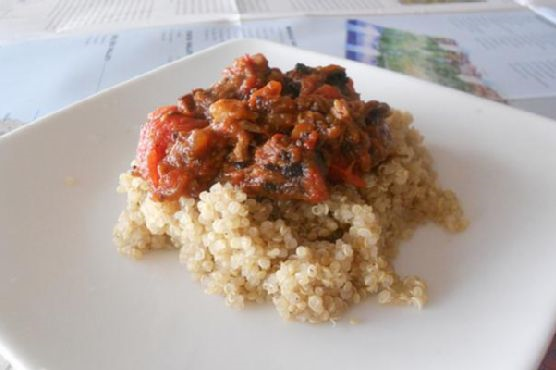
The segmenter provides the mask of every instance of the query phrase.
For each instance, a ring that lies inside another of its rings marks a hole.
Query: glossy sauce
[[[390,113],[388,105],[375,101],[362,101],[353,88],[353,82],[342,67],[335,65],[312,68],[298,63],[292,71],[284,73],[275,68],[269,68],[266,58],[260,54],[238,58],[223,74],[222,79],[209,89],[196,89],[179,99],[177,105],[162,107],[151,113],[141,130],[133,172],[147,181],[156,200],[176,199],[181,196],[196,197],[216,182],[229,182],[240,187],[250,196],[289,200],[301,200],[316,204],[329,198],[329,186],[344,183],[359,187],[365,186],[362,175],[368,173],[387,157],[390,138],[385,119]]]

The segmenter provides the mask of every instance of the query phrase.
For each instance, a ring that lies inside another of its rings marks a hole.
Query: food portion
[[[176,105],[163,107],[151,113],[143,126],[131,171],[121,175],[118,191],[127,194],[127,204],[114,230],[114,239],[121,253],[138,258],[151,249],[178,248],[182,261],[209,293],[224,295],[229,305],[240,308],[249,302],[272,301],[283,318],[301,321],[320,322],[338,319],[347,308],[367,296],[376,294],[380,303],[406,303],[421,307],[427,299],[425,282],[416,277],[402,277],[395,273],[392,262],[400,242],[408,238],[419,224],[432,220],[453,232],[465,229],[466,222],[455,194],[439,187],[421,136],[411,125],[411,115],[390,109],[384,102],[361,100],[345,70],[339,66],[310,67],[300,63],[286,73],[270,66],[262,54],[240,57],[225,71],[221,79],[209,89],[196,89],[180,98]]]
[[[353,88],[353,82],[342,67],[334,65],[312,68],[299,63],[291,72],[283,73],[275,68],[270,68],[264,56],[258,54],[237,59],[224,73],[222,79],[211,88],[194,90],[180,99],[177,105],[162,107],[152,113],[142,129],[136,157],[135,174],[146,180],[158,201],[177,199],[182,196],[196,197],[215,183],[229,183],[238,187],[250,196],[284,200],[299,200],[316,203],[329,199],[329,185],[346,183],[359,187],[365,186],[362,177],[386,158],[390,139],[384,118],[390,113],[388,105],[374,101],[363,102]]]

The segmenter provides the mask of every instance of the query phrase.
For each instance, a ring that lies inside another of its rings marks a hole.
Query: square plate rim
[[[130,84],[138,82],[148,76],[156,75],[160,70],[171,68],[186,61],[203,55],[207,55],[218,49],[232,47],[240,47],[244,45],[261,45],[265,47],[269,47],[286,49],[292,51],[301,50],[305,53],[309,53],[315,56],[320,56],[335,60],[343,64],[354,65],[363,65],[363,64],[332,56],[308,50],[293,47],[265,40],[255,39],[241,39],[237,40],[233,40],[222,43],[156,68],[146,73],[137,76],[129,80],[122,82],[103,90],[54,112],[50,113],[39,119],[31,123],[18,128],[8,133],[0,138],[0,145],[13,139],[18,138],[24,135],[29,135],[47,125],[51,124],[68,111],[78,108],[79,106],[88,104],[110,93],[116,93],[121,89],[126,87]],[[496,102],[474,96],[454,89],[442,86],[426,81],[369,65],[365,65],[366,68],[376,69],[385,74],[390,74],[398,76],[408,80],[412,80],[421,84],[425,84],[432,88],[441,90],[451,94],[455,94],[464,99],[472,101],[477,101],[492,108],[517,114],[535,121],[535,124],[547,124],[556,129],[556,121],[530,112],[526,112],[513,107]],[[553,332],[556,328],[556,317],[553,321]],[[4,352],[0,342],[0,353]]]

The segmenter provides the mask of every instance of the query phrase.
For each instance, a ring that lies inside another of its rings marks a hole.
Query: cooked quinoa
[[[401,303],[422,307],[427,300],[426,282],[415,276],[398,276],[391,265],[400,242],[410,237],[418,225],[431,220],[453,233],[463,230],[467,223],[454,192],[439,187],[430,156],[418,131],[411,126],[412,116],[408,113],[393,111],[386,120],[391,136],[391,155],[372,172],[364,176],[365,187],[342,184],[331,187],[329,199],[317,204],[296,200],[282,200],[248,197],[240,188],[229,183],[216,183],[195,198],[183,196],[178,199],[154,200],[146,180],[129,172],[121,175],[118,191],[127,194],[127,204],[114,230],[114,239],[120,253],[136,258],[153,249],[174,248],[179,249],[179,259],[204,287],[207,293],[224,296],[227,304],[235,308],[243,308],[246,304],[271,301],[284,319],[315,323],[339,319],[347,307],[375,294],[380,303]]]

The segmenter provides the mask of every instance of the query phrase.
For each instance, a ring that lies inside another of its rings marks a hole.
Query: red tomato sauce
[[[390,140],[389,130],[385,120],[390,113],[389,105],[373,100],[363,102],[353,88],[353,82],[339,65],[311,67],[299,63],[290,71],[284,73],[276,68],[270,68],[262,53],[239,58],[225,70],[219,82],[207,89],[195,89],[179,99],[176,105],[161,107],[151,113],[141,130],[133,172],[147,181],[156,200],[176,199],[182,196],[195,197],[216,182],[230,182],[251,196],[285,200],[299,200],[315,203],[328,199],[330,185],[346,184],[358,187],[366,186],[362,176],[371,171],[388,156]]]

